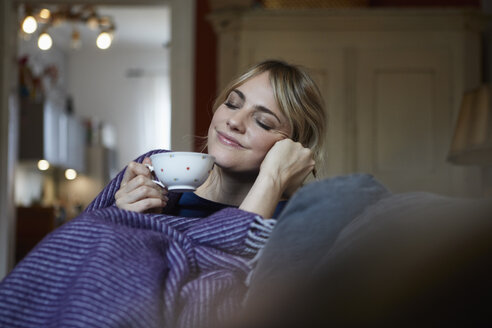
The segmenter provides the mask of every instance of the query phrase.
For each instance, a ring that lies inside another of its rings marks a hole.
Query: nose
[[[231,113],[230,116],[227,121],[227,126],[232,130],[240,133],[244,133],[246,129],[246,116],[247,114],[245,110],[236,110]]]

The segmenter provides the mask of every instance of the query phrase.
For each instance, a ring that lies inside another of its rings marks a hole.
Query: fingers
[[[117,203],[117,205],[119,208],[127,210],[141,213],[155,208],[161,207],[161,208],[166,206],[167,205],[167,201],[159,200],[161,199],[151,198],[146,198],[148,199],[143,199],[135,203],[129,204],[121,204],[119,207]]]
[[[119,192],[128,193],[140,187],[145,186],[156,189],[157,190],[162,190],[162,188],[158,185],[152,181],[151,177],[143,175],[137,175],[124,185],[121,186],[119,191],[117,193]]]
[[[116,206],[123,209],[130,210],[138,212],[142,212],[152,208],[161,207],[165,207],[169,199],[167,195],[168,191],[158,186],[148,179],[141,176],[137,176],[129,182],[126,187],[129,189],[122,188],[115,194]],[[131,186],[134,189],[130,189]]]
[[[125,185],[136,176],[138,175],[142,175],[150,177],[151,173],[149,169],[143,164],[135,162],[130,162],[127,167],[124,174],[121,184],[121,187]],[[150,159],[146,158],[145,157],[144,162],[144,164],[147,159],[150,163]]]
[[[143,212],[153,208],[161,208],[166,206],[168,201],[167,190],[162,188],[156,184],[151,179],[152,175],[150,171],[145,165],[151,163],[149,158],[145,158],[142,164],[134,162],[129,163],[125,172],[120,188],[115,194],[116,206],[123,209],[139,212]]]
[[[297,162],[301,161],[306,165],[314,167],[315,163],[314,158],[314,154],[311,149],[303,146],[300,142],[296,142],[290,139],[284,139],[277,142],[274,146],[278,148],[280,153],[286,156],[292,160]]]
[[[266,156],[260,168],[260,172],[276,179],[279,183],[281,190],[286,191],[286,194],[290,195],[301,186],[306,177],[315,169],[315,162],[312,150],[304,146],[300,143],[289,139],[284,139],[276,142],[274,146],[270,150]]]
[[[119,190],[115,196],[116,199],[121,199],[128,203],[132,203],[145,198],[159,198],[163,195],[167,195],[167,190],[162,188],[147,178],[142,176],[137,176],[129,182],[126,186]]]

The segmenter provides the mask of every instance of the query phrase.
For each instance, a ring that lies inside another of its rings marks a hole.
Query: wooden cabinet
[[[56,225],[56,215],[54,207],[46,207],[35,206],[31,207],[17,207],[16,216],[17,217],[16,230],[15,264],[17,263],[35,247],[44,237],[55,229]]]
[[[409,9],[295,10],[269,10],[255,9],[244,11],[218,12],[211,15],[218,37],[218,72],[220,88],[243,69],[263,59],[276,58],[299,64],[308,68],[319,85],[325,101],[329,119],[326,137],[326,166],[320,170],[325,176],[362,172],[372,173],[394,192],[417,191],[428,191],[457,196],[477,196],[480,192],[480,173],[479,169],[458,167],[445,162],[463,92],[481,83],[481,29],[485,20],[478,11],[455,9]]]

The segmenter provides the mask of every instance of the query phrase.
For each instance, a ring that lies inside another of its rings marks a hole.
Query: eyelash
[[[267,131],[271,130],[272,128],[270,126],[266,125],[258,120],[256,120],[257,124],[261,127]]]
[[[257,119],[255,120],[258,125],[265,130],[268,131],[272,129],[273,128],[263,123]],[[240,107],[233,105],[233,104],[229,102],[226,102],[224,103],[228,108],[233,109],[237,109]]]
[[[229,108],[234,109],[238,109],[238,106],[236,106],[230,103],[231,102],[226,102],[225,105]]]

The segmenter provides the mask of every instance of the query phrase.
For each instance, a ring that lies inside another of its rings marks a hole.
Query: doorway
[[[139,90],[146,89],[146,86],[162,82],[162,73],[167,74],[168,79],[171,108],[180,108],[178,115],[172,114],[170,124],[173,128],[169,142],[172,147],[184,150],[192,149],[190,138],[186,139],[181,138],[182,135],[191,135],[193,123],[192,116],[192,104],[193,54],[193,34],[194,0],[184,1],[180,0],[172,1],[156,0],[142,1],[109,1],[105,4],[110,5],[115,4],[129,6],[167,6],[172,9],[171,30],[171,39],[175,40],[169,50],[169,67],[179,67],[179,71],[162,69],[155,71],[143,69],[142,81],[133,80],[129,84],[134,83]],[[0,195],[0,205],[1,210],[0,217],[0,244],[0,280],[13,266],[13,250],[15,225],[14,200],[14,183],[11,177],[15,165],[12,141],[7,141],[3,138],[1,150],[1,164],[0,181],[3,186]],[[15,74],[14,70],[10,69],[4,64],[2,68],[2,92],[0,98],[2,105],[1,109],[2,117],[1,124],[2,132],[14,136],[13,140],[15,143],[17,132],[11,121],[13,116],[9,109],[7,98],[10,91],[8,83]],[[7,59],[12,55],[12,51],[9,47],[13,41],[12,37],[5,38],[8,30],[12,31],[17,29],[17,24],[11,15],[14,11],[15,1],[8,1],[2,5],[3,18],[10,17],[3,22],[0,32],[2,36],[1,41],[3,50],[2,63],[8,63]],[[27,1],[31,4],[39,4],[43,1]],[[89,0],[78,2],[90,4],[94,2]],[[138,66],[134,66],[130,69],[138,69]],[[124,78],[128,78],[127,74],[123,73]],[[65,3],[69,2],[60,0],[59,2]],[[147,139],[153,138],[147,134]]]

